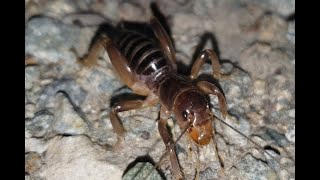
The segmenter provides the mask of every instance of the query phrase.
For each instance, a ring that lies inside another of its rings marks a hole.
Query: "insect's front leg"
[[[203,91],[208,94],[212,94],[217,96],[220,108],[221,113],[224,119],[225,119],[228,113],[227,112],[227,107],[226,100],[224,96],[221,91],[220,91],[218,87],[217,87],[213,84],[206,81],[199,81],[198,83],[197,81],[197,86]]]
[[[171,114],[171,112],[167,110],[164,106],[161,106],[160,115],[160,119],[158,125],[158,129],[162,139],[166,146],[167,150],[169,154],[170,160],[174,175],[176,179],[183,179],[183,174],[180,168],[177,156],[175,151],[175,147],[174,142],[168,131],[167,127],[166,126],[167,121],[169,118]]]
[[[213,71],[213,75],[216,79],[220,80],[221,78],[220,68],[221,68],[218,58],[215,52],[211,49],[206,49],[208,50],[204,50],[198,57],[194,63],[191,70],[191,74],[190,75],[191,79],[195,79],[199,74],[199,72],[201,68],[207,59],[210,59],[212,66]]]
[[[117,114],[120,112],[137,109],[141,109],[156,105],[158,102],[158,98],[155,96],[151,94],[144,100],[132,100],[124,101],[117,103],[114,105],[112,107],[110,114],[110,120],[113,128],[118,137],[118,141],[115,146],[119,145],[119,144],[124,137],[126,131],[125,130]]]
[[[220,175],[221,173],[222,177],[225,177],[224,163],[223,160],[218,153],[218,147],[217,143],[216,138],[213,137],[212,140],[213,140],[212,142],[214,146],[214,149],[215,159],[219,161],[220,171]]]

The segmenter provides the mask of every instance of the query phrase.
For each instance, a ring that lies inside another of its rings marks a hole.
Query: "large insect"
[[[214,131],[212,124],[215,117],[211,110],[208,94],[212,94],[217,96],[221,113],[224,119],[227,114],[227,108],[225,96],[217,86],[207,81],[197,79],[200,70],[202,66],[207,60],[211,61],[214,79],[221,80],[220,65],[216,53],[210,49],[205,50],[198,56],[191,69],[190,77],[179,75],[177,71],[175,52],[171,42],[167,34],[157,19],[153,16],[150,21],[150,25],[157,39],[152,39],[136,32],[125,30],[120,30],[116,37],[111,38],[106,35],[101,35],[90,49],[87,55],[81,58],[81,62],[86,65],[91,65],[96,63],[101,51],[104,49],[108,52],[111,62],[122,81],[137,94],[146,96],[146,100],[129,100],[116,103],[111,109],[110,118],[113,128],[118,137],[117,144],[121,142],[125,134],[125,130],[117,114],[120,112],[125,111],[144,108],[156,105],[157,103],[161,103],[160,118],[158,122],[158,129],[162,139],[166,146],[175,178],[180,179],[185,178],[181,170],[175,150],[175,144],[166,126],[167,120],[174,114],[176,122],[179,126],[182,132],[187,134],[187,138],[194,142],[199,147],[205,146],[214,140]]]

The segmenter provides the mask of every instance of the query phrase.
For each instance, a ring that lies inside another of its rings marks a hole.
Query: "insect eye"
[[[183,115],[184,118],[187,118],[188,114],[187,111],[183,111],[182,115]]]

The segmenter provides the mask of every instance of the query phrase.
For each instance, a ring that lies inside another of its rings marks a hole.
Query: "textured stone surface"
[[[242,171],[240,171],[240,176],[242,179],[255,180],[253,179],[260,180],[276,180],[277,178],[276,172],[272,169],[270,168],[264,163],[260,161],[253,158],[252,156],[248,155],[241,160],[238,166]]]
[[[80,136],[60,137],[58,136],[51,139],[48,143],[48,149],[43,157],[45,164],[42,166],[37,175],[41,178],[58,179],[103,179],[107,178],[114,179],[121,179],[122,172],[116,167],[106,161],[105,157],[107,153],[104,149],[99,146],[94,144],[91,140],[84,136]]]
[[[248,0],[248,2],[252,2],[258,4],[263,7],[264,7],[269,10],[280,14],[284,16],[288,16],[295,12],[295,0],[268,0],[264,1],[254,0]]]
[[[55,63],[60,60],[67,59],[71,60],[74,59],[73,53],[68,50],[76,43],[76,40],[80,34],[80,30],[74,27],[67,25],[63,24],[60,22],[53,19],[47,18],[34,18],[29,21],[26,27],[25,33],[26,35],[25,45],[27,54],[31,54],[37,58],[45,63]]]
[[[253,77],[256,78],[261,79],[265,79],[269,76],[273,75],[282,68],[287,69],[292,72],[293,67],[292,66],[290,62],[287,54],[277,49],[274,49],[270,46],[266,44],[261,43],[258,43],[254,44],[250,47],[244,50],[240,57],[239,56],[240,63],[239,61],[240,66],[250,72]]]
[[[35,152],[40,154],[46,151],[47,147],[47,143],[44,139],[36,138],[31,138],[26,135],[25,144],[25,150],[26,154],[28,152]]]
[[[155,170],[153,165],[147,162],[148,163],[138,163],[127,172],[122,178],[124,180],[137,180],[141,179],[152,180],[160,180],[162,179],[158,172]]]
[[[25,68],[25,89],[28,90],[32,88],[34,85],[35,87],[40,74],[39,69],[39,68],[35,66],[33,66]]]
[[[290,22],[288,26],[288,30],[287,35],[288,40],[290,40],[294,45],[295,43],[295,21],[291,22]]]
[[[134,2],[110,0],[94,1],[89,0],[73,1],[69,0],[37,1],[26,0],[26,24],[25,33],[26,59],[31,56],[36,65],[25,66],[25,127],[26,179],[121,179],[125,172],[129,172],[134,163],[139,170],[140,162],[150,162],[148,171],[154,171],[152,164],[157,163],[166,149],[158,133],[157,122],[159,106],[118,113],[127,132],[123,141],[113,149],[118,139],[109,120],[110,104],[119,96],[125,99],[131,90],[124,88],[112,66],[106,52],[101,53],[97,66],[88,68],[77,63],[77,58],[85,54],[97,29],[99,23],[104,22],[113,27],[122,20],[142,23],[147,21],[152,13],[149,0],[139,0]],[[274,159],[236,132],[217,120],[213,123],[219,155],[224,164],[224,176],[220,170],[220,164],[212,143],[197,150],[194,144],[189,144],[193,152],[189,153],[187,138],[181,138],[176,148],[180,164],[187,179],[194,179],[196,175],[197,163],[199,159],[199,179],[294,179],[295,154],[295,21],[286,18],[295,12],[294,5],[296,1],[288,0],[274,1],[238,0],[203,0],[199,1],[180,0],[176,1],[156,1],[159,11],[164,15],[174,41],[178,64],[190,65],[192,61],[205,48],[215,48],[221,60],[223,72],[230,75],[219,82],[227,100],[229,115],[225,121],[261,145]],[[161,163],[159,173],[168,179],[173,179],[169,158]],[[182,132],[172,118],[168,124],[175,140]],[[210,96],[214,114],[221,118],[217,97]],[[201,74],[208,75],[212,73],[211,66],[206,63],[201,70]],[[66,92],[67,96],[63,95],[60,91]]]
[[[28,131],[29,135],[30,133],[32,137],[41,137],[45,136],[45,135],[49,128],[51,128],[52,123],[54,120],[54,119],[53,115],[49,114],[41,114],[34,117],[30,120],[26,121],[25,125],[26,131]]]
[[[25,155],[25,172],[26,172],[30,174],[34,173],[34,172],[40,168],[42,164],[41,161],[41,157],[38,153],[30,152]]]

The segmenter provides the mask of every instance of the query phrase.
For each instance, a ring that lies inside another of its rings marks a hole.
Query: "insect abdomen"
[[[170,66],[162,51],[160,47],[152,41],[141,35],[137,33],[131,32],[127,32],[120,36],[120,37],[116,42],[116,44],[122,53],[127,59],[133,71],[138,75],[150,75],[162,68],[166,66]]]

